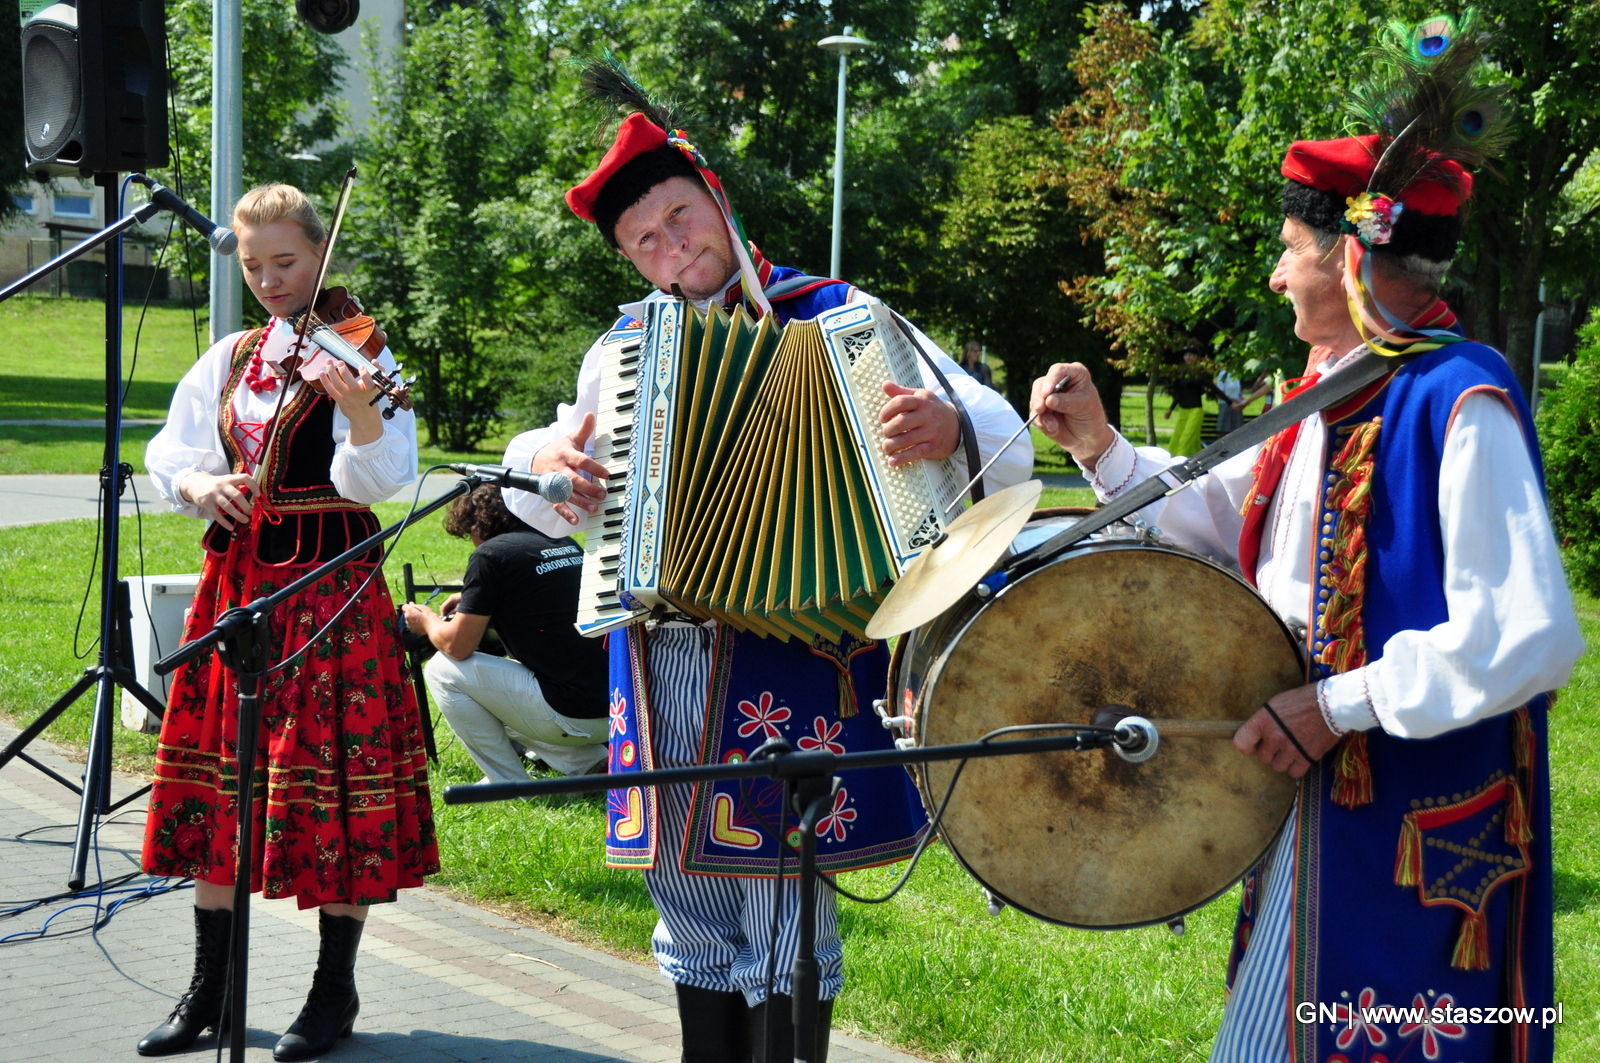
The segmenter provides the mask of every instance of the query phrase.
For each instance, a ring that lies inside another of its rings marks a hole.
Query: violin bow
[[[340,234],[358,169],[352,166],[343,177],[334,210],[333,217],[319,265],[316,282],[309,303],[302,313],[290,357],[298,357],[304,349],[310,322],[314,316],[314,307],[328,275],[334,247]],[[257,467],[251,477],[252,497],[259,495],[260,481],[277,435],[281,413],[293,374],[292,370],[285,374],[271,421],[271,427]]]

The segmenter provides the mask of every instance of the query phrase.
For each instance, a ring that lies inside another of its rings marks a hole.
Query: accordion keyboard
[[[576,626],[583,635],[597,635],[628,623],[644,612],[624,606],[620,600],[617,576],[623,550],[625,498],[631,455],[634,404],[642,338],[639,331],[630,331],[625,337],[602,346],[599,397],[591,456],[610,472],[604,504],[585,523],[585,559],[581,576]]]

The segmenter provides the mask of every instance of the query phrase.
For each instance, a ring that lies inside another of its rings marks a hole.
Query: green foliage
[[[1219,362],[1245,375],[1279,366],[1298,370],[1305,350],[1292,335],[1292,310],[1265,284],[1279,253],[1278,163],[1292,140],[1343,134],[1344,87],[1362,74],[1362,56],[1374,19],[1395,9],[1302,0],[1266,5],[1240,0],[1212,0],[1189,32],[1158,32],[1133,23],[1116,4],[1101,8],[1078,64],[1086,89],[1099,94],[1097,109],[1070,111],[1061,122],[1079,158],[1100,168],[1098,184],[1077,184],[1073,194],[1106,239],[1106,274],[1085,280],[1084,291],[1099,320],[1126,350],[1130,371],[1141,375],[1193,342],[1212,350]]]
[[[344,131],[343,106],[338,97],[347,60],[343,51],[330,37],[312,31],[297,16],[293,5],[275,0],[242,0],[243,100],[243,189],[276,180],[299,186],[323,206],[330,205],[340,177],[349,165],[353,153],[349,145],[330,146]],[[212,3],[208,0],[168,0],[167,9],[173,104],[169,136],[173,150],[169,168],[152,173],[206,213],[210,210],[212,66],[211,57]],[[182,244],[167,255],[175,270],[202,279],[208,274],[208,248],[204,240],[180,224],[173,231]],[[264,322],[264,314],[252,298],[244,301],[247,321]],[[315,150],[321,162],[307,162],[288,158]]]
[[[518,56],[528,44],[516,22],[495,26],[481,9],[454,8],[416,29],[409,38],[403,63],[385,74],[373,129],[361,148],[365,175],[358,189],[349,230],[350,248],[361,254],[359,293],[395,336],[410,370],[419,374],[419,409],[433,443],[457,450],[472,450],[492,429],[523,366],[520,323],[510,314],[518,297],[517,274],[495,250],[507,250],[495,205],[516,194],[519,179],[539,166],[544,127],[534,86],[521,79]]]
[[[1501,346],[1525,391],[1531,391],[1536,323],[1541,307],[1540,285],[1549,276],[1561,290],[1586,302],[1600,292],[1591,254],[1598,240],[1594,192],[1571,187],[1600,144],[1600,32],[1600,5],[1549,0],[1496,0],[1481,6],[1497,30],[1489,55],[1511,88],[1515,137],[1495,167],[1478,174],[1472,214],[1464,234],[1463,251],[1452,271],[1452,299],[1471,335]]]
[[[242,47],[244,56],[243,173],[245,188],[271,181],[292,183],[315,195],[330,196],[349,161],[349,148],[321,148],[344,130],[343,106],[338,97],[348,59],[331,37],[312,31],[297,15],[293,5],[270,0],[242,0]],[[203,204],[209,199],[211,120],[211,48],[212,4],[207,0],[169,0],[167,7],[172,81],[179,118],[171,133],[180,151],[188,197]],[[309,164],[287,157],[316,148],[323,161]]]
[[[977,126],[963,152],[956,181],[956,197],[946,208],[942,244],[960,262],[959,300],[947,314],[954,327],[967,327],[1005,365],[1006,395],[1016,408],[1025,410],[1032,383],[1056,361],[1081,361],[1089,365],[1098,382],[1107,372],[1108,343],[1080,322],[1084,310],[1062,294],[1061,285],[1100,267],[1100,250],[1079,237],[1083,224],[1063,188],[1047,179],[1050,172],[1064,165],[1061,136],[1026,117],[1010,117]]]
[[[1583,328],[1575,358],[1554,390],[1547,393],[1536,417],[1542,449],[1551,517],[1562,544],[1568,575],[1573,584],[1591,594],[1600,594],[1600,319],[1593,319]]]

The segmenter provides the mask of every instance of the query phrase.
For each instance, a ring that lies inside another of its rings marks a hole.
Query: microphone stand
[[[489,481],[486,477],[473,475],[463,478],[450,491],[273,593],[222,613],[211,631],[183,645],[153,666],[155,673],[165,675],[216,646],[222,664],[235,674],[238,703],[237,861],[225,1007],[230,1023],[230,1063],[245,1063],[250,885],[253,873],[253,836],[254,772],[260,733],[260,691],[269,669],[269,620],[278,605],[362,556],[387,539]]]
[[[818,1001],[821,980],[815,954],[816,915],[821,878],[817,868],[815,824],[828,810],[839,782],[836,773],[844,770],[1065,751],[1083,752],[1115,746],[1123,753],[1153,752],[1155,733],[1135,728],[1063,724],[1064,735],[841,754],[825,752],[780,752],[768,759],[648,771],[616,776],[589,776],[452,786],[444,790],[443,799],[448,806],[546,795],[599,792],[626,786],[675,785],[764,777],[784,780],[789,806],[800,813],[799,910],[797,951],[792,970],[795,1063],[810,1063],[819,1058]]]

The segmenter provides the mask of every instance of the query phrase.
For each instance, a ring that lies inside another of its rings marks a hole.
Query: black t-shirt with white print
[[[607,715],[608,661],[603,639],[579,636],[573,625],[577,609],[583,550],[572,538],[552,538],[530,528],[497,535],[476,549],[468,563],[459,611],[489,617],[510,655],[533,672],[549,705],[563,716],[579,719],[597,719]]]

